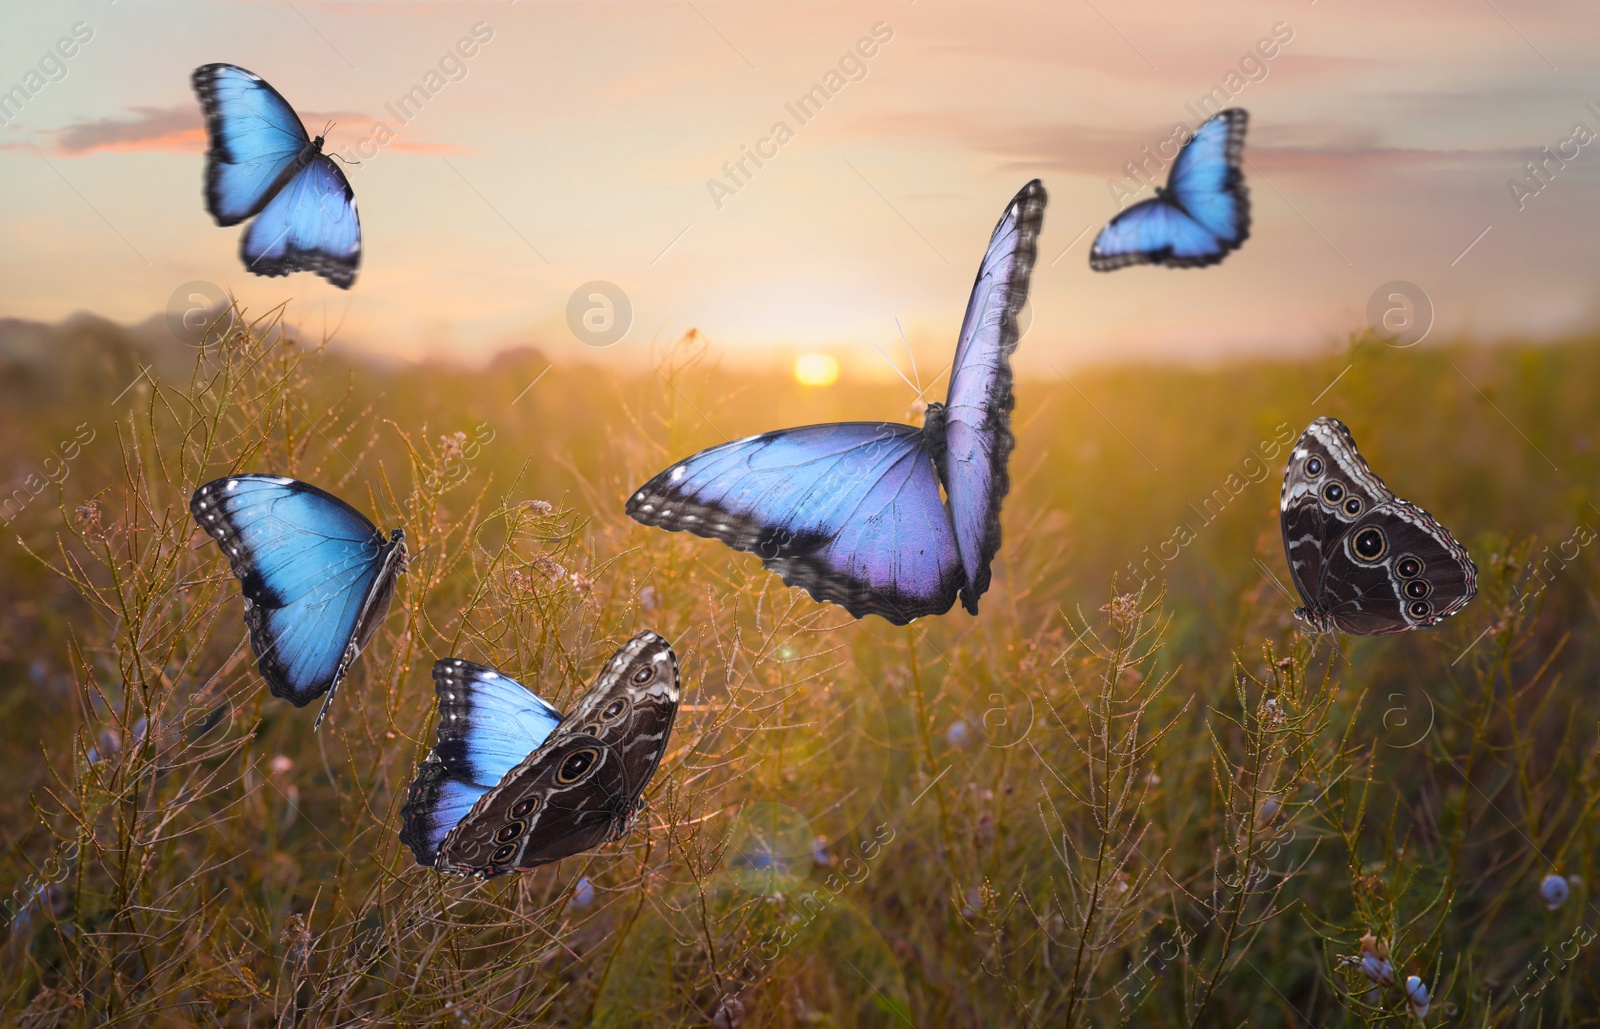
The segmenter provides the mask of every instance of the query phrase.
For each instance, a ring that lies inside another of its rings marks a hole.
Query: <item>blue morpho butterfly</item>
[[[1246,110],[1234,108],[1222,111],[1205,122],[1183,146],[1173,164],[1166,187],[1157,189],[1155,198],[1135,204],[1115,216],[1096,238],[1090,253],[1090,267],[1097,271],[1109,271],[1135,264],[1148,263],[1180,268],[1201,267],[1219,262],[1248,238],[1250,219],[1248,192],[1239,167],[1248,119]]]
[[[350,666],[381,625],[393,599],[397,576],[405,571],[407,554],[403,530],[397,528],[386,538],[365,516],[332,494],[291,478],[245,473],[208,482],[196,490],[189,505],[195,521],[217,541],[242,585],[246,624],[259,669],[274,695],[301,707],[326,694],[315,723],[319,725]]]
[[[192,81],[206,117],[210,140],[206,176],[207,207],[218,226],[231,226],[255,216],[242,238],[240,256],[248,272],[271,277],[308,269],[338,287],[348,289],[355,279],[361,252],[360,228],[355,199],[348,181],[329,156],[322,153],[323,136],[311,139],[288,102],[259,76],[230,64],[207,64],[195,70]]]
[[[418,769],[402,813],[401,842],[410,847],[418,863],[445,872],[486,878],[555,861],[625,835],[642,806],[640,799],[666,748],[681,696],[677,659],[667,639],[648,630],[638,633],[613,656],[566,717],[518,682],[489,667],[454,658],[438,659],[433,668],[439,711],[436,745]]]
[[[1020,338],[1016,318],[1026,299],[1047,197],[1036,179],[1017,192],[994,230],[974,284],[955,352],[946,404],[929,403],[923,427],[881,422],[826,424],[770,432],[714,447],[681,461],[641,486],[627,502],[626,513],[643,524],[693,533],[760,556],[765,566],[818,600],[840,604],[857,618],[874,613],[897,625],[949,610],[958,595],[972,614],[990,583],[990,563],[1000,547],[1000,506],[1009,489],[1007,462],[1014,443],[1009,421],[1013,402],[1010,357]]]

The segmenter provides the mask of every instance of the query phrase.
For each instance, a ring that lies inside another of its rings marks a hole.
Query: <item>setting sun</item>
[[[803,385],[812,386],[826,386],[835,383],[839,376],[839,363],[833,356],[825,354],[807,353],[799,356],[795,361],[794,374],[797,381]]]

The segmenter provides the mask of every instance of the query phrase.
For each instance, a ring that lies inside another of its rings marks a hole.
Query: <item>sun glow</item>
[[[838,361],[832,356],[827,354],[807,353],[799,356],[795,361],[794,374],[797,381],[803,385],[812,386],[827,386],[837,381],[840,369]]]

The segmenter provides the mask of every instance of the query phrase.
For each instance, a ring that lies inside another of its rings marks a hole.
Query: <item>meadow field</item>
[[[729,370],[698,334],[656,344],[633,376],[513,351],[483,369],[370,363],[286,335],[273,311],[189,347],[94,320],[0,326],[0,458],[6,479],[0,551],[0,879],[5,903],[0,1025],[451,1026],[1558,1026],[1600,1024],[1596,847],[1600,770],[1595,532],[1600,530],[1600,340],[1395,348],[1359,334],[1311,358],[1194,368],[1117,365],[1020,378],[1003,546],[979,618],[960,611],[900,628],[820,605],[719,543],[639,527],[621,513],[628,492],[675,458],[731,437],[812,420],[912,418],[912,392],[897,382],[801,387],[779,373]],[[627,840],[525,874],[478,883],[419,868],[397,837],[407,785],[433,740],[432,660],[450,654],[497,666],[564,707],[622,641],[647,626],[672,639],[684,667],[684,705],[642,819]],[[313,713],[267,696],[245,638],[238,583],[186,507],[196,484],[242,469],[294,475],[346,497],[385,530],[403,525],[412,556],[393,610],[314,734]],[[1344,419],[1376,473],[1449,526],[1476,558],[1481,594],[1437,628],[1388,638],[1308,637],[1295,626],[1276,508],[1287,445],[1319,414]],[[1355,962],[1367,932],[1387,949],[1396,984],[1375,984]],[[1432,998],[1419,1022],[1399,985],[1414,974]],[[1551,909],[1539,886],[1552,873],[1570,878],[1570,897]]]

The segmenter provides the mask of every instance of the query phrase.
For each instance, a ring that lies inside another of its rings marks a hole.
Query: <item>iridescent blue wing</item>
[[[277,193],[245,231],[241,244],[241,258],[250,272],[269,277],[281,276],[303,270],[314,272],[343,289],[353,284],[360,261],[361,242],[359,221],[354,195],[345,177],[329,157],[319,153]]]
[[[1107,271],[1135,264],[1156,264],[1172,267],[1196,267],[1216,263],[1226,254],[1227,248],[1215,235],[1172,204],[1164,196],[1134,204],[1116,216],[1097,237],[1091,252],[1091,267],[1098,271]]]
[[[399,529],[387,541],[367,518],[338,498],[296,479],[248,473],[219,479],[197,488],[190,505],[194,520],[217,540],[242,586],[246,621],[259,669],[274,695],[301,707],[326,692],[329,702],[352,662],[380,625],[392,600],[395,576],[404,570],[405,548]]]
[[[990,563],[1001,545],[1000,508],[1009,488],[1007,462],[1014,443],[1009,421],[1013,402],[1010,356],[1019,339],[1016,317],[1026,300],[1047,196],[1041,183],[1034,179],[1013,198],[993,232],[973,288],[957,345],[945,412],[946,453],[943,472],[953,530],[965,577],[960,597],[969,613],[977,614],[979,598],[990,585]]]
[[[1171,267],[1201,267],[1217,263],[1248,238],[1250,219],[1248,193],[1239,168],[1248,115],[1242,109],[1228,109],[1208,120],[1181,150],[1170,173],[1167,187],[1153,199],[1133,205],[1113,218],[1097,237],[1089,255],[1092,269],[1106,271],[1146,262]]]
[[[1227,251],[1236,248],[1249,236],[1249,201],[1240,166],[1248,116],[1243,109],[1234,108],[1222,111],[1202,125],[1181,150],[1170,173],[1167,191],[1170,198],[1191,218],[1214,236]]]
[[[453,658],[437,660],[433,669],[439,712],[436,746],[419,768],[402,813],[401,841],[411,848],[419,864],[432,865],[440,843],[482,797],[546,740],[563,715],[521,684],[489,667]]]
[[[209,64],[196,69],[191,79],[202,106],[210,136],[206,175],[207,208],[218,225],[232,226],[258,213],[281,188],[295,161],[312,143],[296,114],[284,98],[260,77],[244,69],[226,64]]]
[[[762,434],[707,449],[671,467],[640,487],[627,502],[627,513],[641,523],[718,540],[738,550],[755,553],[789,585],[804,588],[814,599],[840,604],[856,617],[875,613],[896,624],[949,610],[964,580],[950,519],[940,496],[938,475],[921,429],[899,424],[859,422],[811,426]]]

